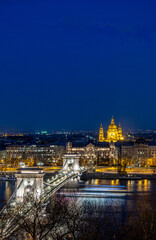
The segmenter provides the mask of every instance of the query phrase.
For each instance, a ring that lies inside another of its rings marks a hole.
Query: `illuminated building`
[[[148,142],[143,139],[139,139],[134,142],[126,142],[122,143],[121,148],[121,158],[125,160],[127,160],[127,165],[139,167],[156,166],[156,142]]]
[[[103,141],[110,142],[116,142],[120,140],[124,140],[124,138],[122,134],[122,129],[120,123],[118,129],[116,125],[115,124],[114,119],[112,116],[111,123],[108,128],[107,133],[107,137],[108,138],[104,139],[104,134],[102,125],[101,123],[99,134],[99,142],[105,142]]]
[[[90,143],[78,142],[72,142],[74,143],[68,142],[66,147],[66,151],[67,153],[80,154],[80,161],[81,165],[88,165],[92,164],[97,165],[111,165],[116,163],[118,158],[118,149],[115,145],[114,143],[102,142],[94,142]]]
[[[119,140],[118,137],[118,130],[116,125],[115,124],[113,116],[111,122],[111,123],[108,128],[107,134],[107,138],[106,141],[111,142],[111,141],[116,142]]]
[[[104,132],[102,124],[101,124],[99,132],[99,142],[104,142]]]
[[[6,159],[6,150],[0,150],[0,164],[4,164]]]
[[[124,140],[122,133],[122,131],[121,124],[119,122],[118,133],[118,140]]]
[[[45,166],[52,165],[61,165],[62,163],[62,155],[64,154],[65,148],[64,146],[52,145],[18,145],[14,146],[10,146],[6,148],[6,162],[8,165],[15,166],[24,165],[31,166],[35,163],[33,162],[36,161],[38,165],[47,165]]]

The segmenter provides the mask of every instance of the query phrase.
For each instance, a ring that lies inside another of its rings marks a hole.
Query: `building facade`
[[[0,150],[0,164],[5,164],[6,158],[6,150]]]
[[[49,145],[20,145],[16,146],[10,146],[6,148],[6,164],[12,166],[18,166],[22,165],[31,166],[36,162],[37,165],[44,165],[49,166],[62,165],[62,157],[65,152],[65,147],[63,146],[53,145],[47,146]]]
[[[112,142],[123,141],[124,139],[122,132],[122,129],[120,124],[119,122],[119,126],[117,129],[117,125],[116,127],[114,119],[112,116],[111,123],[108,128],[107,132],[107,136],[108,137],[104,138],[104,131],[102,125],[103,124],[101,124],[99,132],[99,142],[104,142],[104,141],[108,142]]]
[[[139,167],[145,167],[156,166],[156,142],[147,142],[143,139],[139,139],[134,142],[126,142],[121,145],[121,159],[126,160],[127,160],[127,165]]]
[[[79,154],[80,156],[80,162],[81,166],[86,165],[114,165],[117,163],[118,157],[118,148],[113,144],[115,143],[109,143],[103,142],[99,143],[74,143],[68,142],[66,148],[66,152],[69,153]]]
[[[104,132],[102,124],[101,124],[99,132],[99,142],[104,142]]]

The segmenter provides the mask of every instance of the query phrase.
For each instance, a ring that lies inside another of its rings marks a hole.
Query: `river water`
[[[0,210],[6,202],[7,202],[14,191],[15,190],[16,182],[14,181],[0,181]]]
[[[84,182],[82,181],[73,181],[67,184],[57,192],[57,196],[75,197],[82,201],[87,199],[87,201],[96,201],[100,204],[105,204],[103,203],[108,202],[111,204],[117,203],[127,208],[131,208],[135,205],[135,201],[142,200],[146,195],[156,201],[156,180],[118,180],[120,179],[112,180],[99,179],[95,179]],[[0,209],[4,205],[5,201],[8,201],[16,186],[16,182],[12,181],[0,181]]]
[[[85,182],[85,183],[80,182],[79,185],[78,183],[73,181],[66,185],[57,192],[57,196],[75,197],[82,201],[93,201],[100,205],[104,206],[107,205],[113,205],[123,208],[127,210],[134,210],[135,206],[139,203],[137,202],[143,201],[144,197],[146,200],[147,198],[154,201],[156,200],[156,180],[118,180],[120,179],[113,180],[97,179],[93,179],[95,180],[90,180]]]

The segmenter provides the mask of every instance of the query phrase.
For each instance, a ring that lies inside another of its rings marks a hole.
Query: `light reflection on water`
[[[114,180],[98,179],[93,179],[88,181],[83,184],[74,184],[71,182],[59,190],[57,193],[58,196],[75,197],[76,197],[82,201],[93,201],[99,204],[100,205],[104,205],[106,204],[125,207],[127,209],[134,207],[134,206],[138,200],[142,200],[143,197],[148,196],[154,198],[152,199],[156,199],[156,181],[154,180],[120,180],[118,179]]]
[[[2,208],[6,201],[8,201],[15,189],[16,183],[15,181],[0,181],[0,209]]]
[[[149,196],[156,200],[156,180],[121,180],[117,179],[113,180],[99,179],[93,179],[86,182],[81,182],[73,181],[66,185],[57,192],[57,195],[60,196],[64,195],[68,197],[76,197],[83,201],[87,200],[88,201],[97,201],[100,205],[107,203],[123,205],[127,207],[131,207],[137,199],[141,199],[145,196]],[[0,181],[0,207],[1,209],[4,203],[2,200],[8,201],[16,186],[16,182],[12,181]]]

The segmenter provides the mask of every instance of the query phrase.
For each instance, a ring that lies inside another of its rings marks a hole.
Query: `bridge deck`
[[[11,235],[11,234],[18,226],[19,225],[15,224],[14,220],[17,214],[21,214],[21,216],[31,215],[34,209],[33,210],[34,197],[32,196],[26,196],[23,201],[24,202],[18,203],[16,201],[16,194],[17,188],[16,190],[13,194],[8,203],[7,206],[4,207],[1,212],[1,216],[0,229],[1,233],[5,234],[5,237],[7,237]],[[65,174],[62,172],[55,177],[55,179],[48,179],[48,182],[44,182],[44,185],[43,190],[40,197],[39,202],[44,206],[49,203],[48,202],[49,198],[60,188],[72,179],[75,178],[79,175],[86,170],[81,171],[81,169],[79,172],[75,173],[71,171]],[[21,186],[22,182],[21,183],[19,187]]]

